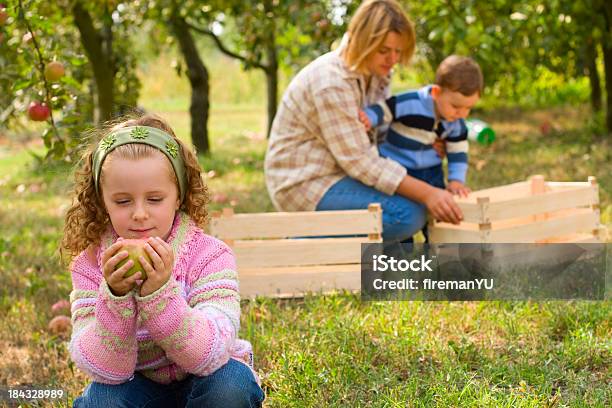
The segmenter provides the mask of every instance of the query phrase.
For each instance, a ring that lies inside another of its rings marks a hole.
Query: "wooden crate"
[[[306,292],[327,292],[337,289],[360,290],[361,243],[382,243],[382,210],[380,204],[371,204],[367,210],[328,211],[310,212],[235,214],[230,208],[212,215],[209,233],[229,244],[235,253],[237,262],[241,297],[252,297],[257,295],[282,297],[301,295]]]
[[[429,223],[430,239],[432,243],[488,243],[575,242],[583,243],[594,242],[605,242],[605,228],[600,225],[598,186],[595,178],[590,176],[588,182],[546,182],[543,176],[533,176],[527,181],[473,192],[466,198],[460,198],[456,200],[464,215],[464,220],[458,225],[440,222]]]

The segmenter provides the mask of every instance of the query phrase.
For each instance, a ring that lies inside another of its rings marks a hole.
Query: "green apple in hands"
[[[142,256],[151,264],[152,262],[150,257],[145,248],[146,241],[137,239],[125,239],[121,241],[122,243],[122,250],[126,250],[128,253],[128,257],[118,263],[116,269],[118,269],[130,260],[134,261],[132,267],[125,273],[124,278],[131,276],[138,272],[141,272],[141,279],[146,281],[147,277],[146,272],[140,261],[140,256]]]

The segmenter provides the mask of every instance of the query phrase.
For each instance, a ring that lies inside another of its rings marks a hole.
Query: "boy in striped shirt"
[[[443,60],[436,72],[435,83],[416,90],[396,95],[386,100],[367,107],[359,115],[360,121],[368,128],[389,125],[385,141],[379,145],[380,155],[396,161],[403,165],[411,176],[419,179],[439,188],[445,188],[454,194],[465,196],[471,191],[465,184],[468,161],[467,129],[464,120],[480,98],[483,87],[483,77],[479,65],[471,58],[452,55]],[[433,147],[437,139],[445,140],[448,160],[448,185],[445,185],[441,158]]]

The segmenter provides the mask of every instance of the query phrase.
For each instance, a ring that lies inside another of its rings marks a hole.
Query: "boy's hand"
[[[467,197],[468,195],[471,191],[471,189],[466,186],[462,183],[458,181],[454,180],[452,180],[448,182],[447,189],[449,191],[453,194],[455,195],[459,195],[461,197]]]
[[[129,277],[124,277],[125,273],[133,266],[133,261],[129,260],[122,266],[120,268],[116,269],[118,263],[125,259],[128,255],[128,251],[119,251],[122,247],[122,238],[119,238],[116,242],[104,251],[102,255],[103,275],[112,293],[116,296],[124,296],[132,290],[136,284],[136,282],[141,276],[140,271]]]
[[[455,202],[452,195],[447,191],[440,188],[432,187],[432,193],[428,195],[424,203],[429,211],[437,221],[448,222],[454,224],[458,224],[464,218],[461,210]]]
[[[164,285],[169,279],[171,275],[174,263],[174,254],[171,246],[159,237],[149,237],[145,245],[145,249],[151,258],[152,266],[142,255],[139,259],[147,274],[147,278],[142,284],[140,288],[140,296],[144,297],[154,292]]]
[[[442,159],[446,157],[446,144],[445,140],[437,137],[433,144],[433,149],[437,152],[438,156]]]
[[[365,126],[366,130],[367,131],[368,131],[372,128],[371,123],[367,115],[364,111],[360,110],[359,113],[359,121]]]

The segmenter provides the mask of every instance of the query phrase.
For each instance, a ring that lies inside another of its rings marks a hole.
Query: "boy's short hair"
[[[402,51],[400,57],[400,63],[404,65],[408,64],[415,50],[416,38],[414,27],[407,15],[396,0],[366,0],[360,5],[351,19],[348,27],[349,41],[344,53],[345,61],[350,68],[363,73],[367,73],[365,67],[368,57],[380,47],[389,32],[394,32],[400,35],[402,39]]]
[[[470,96],[477,92],[481,94],[483,89],[484,83],[482,72],[478,63],[471,58],[455,55],[451,55],[443,60],[437,68],[435,78],[435,84],[441,87],[449,90],[453,92],[458,92],[465,96]]]

